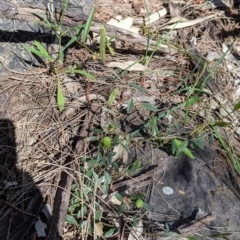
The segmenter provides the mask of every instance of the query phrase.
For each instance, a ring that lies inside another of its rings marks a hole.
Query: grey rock
[[[177,230],[180,218],[188,218],[197,214],[196,219],[198,219],[204,215],[210,213],[215,216],[215,221],[199,232],[204,235],[198,239],[207,239],[207,236],[212,236],[219,233],[231,233],[228,239],[234,240],[239,238],[240,234],[239,229],[240,221],[239,214],[240,204],[239,189],[231,182],[231,177],[222,161],[217,161],[221,163],[218,167],[215,159],[217,155],[216,151],[208,146],[203,150],[198,150],[194,152],[195,160],[189,159],[185,154],[178,157],[169,156],[168,154],[157,148],[153,148],[148,145],[142,147],[144,153],[131,151],[130,160],[138,159],[142,161],[144,166],[158,165],[163,166],[164,172],[155,174],[152,189],[149,200],[149,204],[152,208],[150,216],[151,221],[162,223],[167,223],[173,231]],[[150,161],[146,162],[147,157]]]

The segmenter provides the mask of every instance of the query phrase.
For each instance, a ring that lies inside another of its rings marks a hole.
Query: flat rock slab
[[[177,231],[178,227],[183,224],[179,219],[192,217],[198,219],[210,212],[216,218],[210,225],[203,228],[199,233],[204,235],[198,239],[206,239],[207,236],[215,236],[214,239],[221,239],[216,237],[218,233],[233,233],[226,239],[240,239],[240,234],[239,230],[240,222],[239,214],[240,204],[238,193],[231,182],[231,179],[224,164],[217,166],[216,162],[221,162],[217,156],[217,152],[209,147],[202,150],[198,150],[194,153],[195,159],[189,159],[185,154],[178,157],[173,157],[164,152],[159,149],[152,149],[148,146],[143,148],[144,154],[135,152],[129,157],[133,159],[137,156],[137,159],[141,160],[146,163],[146,155],[150,161],[146,164],[163,166],[164,171],[154,175],[153,185],[150,197],[149,204],[152,208],[150,219],[154,220],[154,222],[163,223],[168,223],[170,229]]]

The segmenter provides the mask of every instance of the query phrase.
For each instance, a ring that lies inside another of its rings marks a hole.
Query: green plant
[[[194,157],[192,153],[189,149],[188,147],[187,149],[188,143],[187,139],[186,141],[182,141],[178,139],[173,139],[172,144],[172,153],[177,156],[179,156],[182,152],[186,154],[189,158],[194,159]]]
[[[59,77],[59,73],[62,72],[62,66],[64,59],[64,55],[66,51],[73,43],[78,42],[79,37],[82,36],[82,45],[86,42],[94,15],[95,9],[92,10],[91,14],[90,14],[86,23],[82,25],[77,26],[66,31],[63,27],[63,19],[68,6],[68,0],[63,1],[62,9],[62,13],[59,20],[54,17],[54,11],[53,0],[49,0],[48,7],[48,18],[42,14],[36,13],[33,14],[41,19],[41,23],[49,28],[55,32],[56,40],[58,46],[57,55],[53,54],[49,54],[47,49],[45,48],[43,44],[38,41],[34,41],[34,47],[29,46],[23,43],[23,47],[31,53],[36,55],[45,62],[46,65],[50,64],[50,68],[56,77],[57,87],[57,104],[60,111],[64,109],[65,102],[63,93],[61,85],[61,82],[64,77]],[[72,73],[84,75],[88,78],[96,80],[95,77],[85,71],[80,69],[79,70],[77,66],[73,66],[73,67],[69,69],[65,69],[65,74]],[[75,30],[75,35],[70,37],[70,40],[62,46],[63,44],[62,39],[64,35],[68,35],[68,31],[69,32],[73,30]]]
[[[114,55],[114,51],[112,47],[111,48],[111,44],[112,40],[116,37],[112,37],[108,39],[106,32],[105,26],[103,25],[101,25],[100,42],[100,57],[103,62],[105,61],[106,49],[106,47],[109,51],[111,55]]]

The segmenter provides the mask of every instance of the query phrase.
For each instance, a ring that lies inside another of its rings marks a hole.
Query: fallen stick
[[[71,189],[73,180],[72,176],[73,176],[76,169],[76,163],[74,159],[70,157],[67,157],[65,161],[64,165],[70,168],[72,170],[68,172],[62,171],[61,174],[60,180],[58,184],[58,188],[56,194],[54,198],[53,211],[53,213],[51,221],[51,225],[54,226],[53,230],[52,230],[48,239],[57,239],[55,240],[61,239],[61,235],[63,234],[65,219],[69,205]],[[89,111],[86,116],[80,132],[79,134],[81,137],[77,142],[74,148],[74,154],[76,155],[80,155],[84,148],[84,140],[88,135],[89,128],[91,123],[91,120],[93,116],[93,112]]]
[[[134,177],[130,179],[121,181],[122,182],[114,183],[112,184],[111,189],[112,191],[116,191],[119,188],[124,186],[125,187],[133,187],[131,188],[141,187],[150,184],[151,180],[152,182],[152,177],[153,177],[155,172],[162,171],[163,169],[163,167],[161,166],[160,166],[153,168],[153,169],[146,172],[136,177]]]

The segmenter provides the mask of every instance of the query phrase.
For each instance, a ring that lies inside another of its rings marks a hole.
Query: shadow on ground
[[[44,216],[39,213],[44,203],[44,200],[39,190],[28,173],[22,171],[17,168],[17,158],[16,147],[15,128],[13,122],[8,119],[0,119],[0,205],[0,240],[27,240],[38,239],[36,234],[35,223],[40,216],[41,220]],[[50,227],[48,229],[49,232]]]

